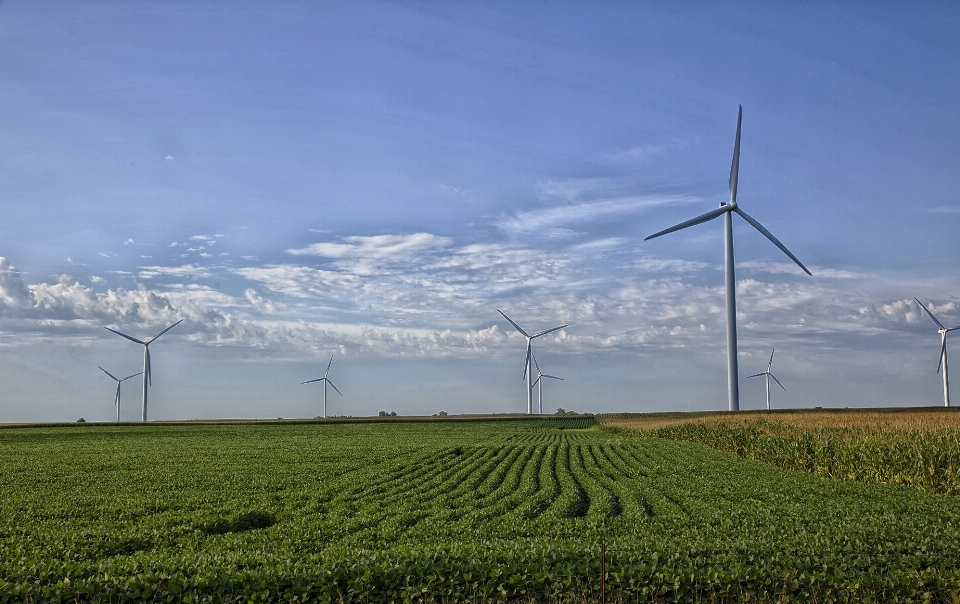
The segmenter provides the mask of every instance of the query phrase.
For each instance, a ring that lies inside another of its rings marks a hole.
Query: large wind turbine
[[[538,386],[538,402],[539,414],[542,415],[542,388],[543,378],[549,378],[563,381],[563,378],[542,373],[537,361],[535,355],[531,355],[537,370],[538,377],[537,378],[533,385]]]
[[[932,313],[925,305],[915,298],[917,302],[936,324],[942,340],[940,362],[938,365],[938,374],[942,365],[943,371],[944,399],[946,407],[950,407],[949,386],[946,337],[949,332],[960,329],[960,325],[949,328],[946,328]]]
[[[326,418],[326,407],[327,391],[326,387],[328,383],[332,387],[342,396],[342,394],[332,382],[327,378],[333,359],[333,355],[332,355],[325,372],[324,377],[302,382],[301,385],[305,384],[319,382],[323,382],[323,418]]]
[[[137,339],[116,330],[106,327],[107,330],[131,341],[140,344],[144,346],[144,355],[142,389],[142,421],[147,422],[148,385],[152,387],[152,381],[149,346],[153,342],[161,336],[182,322],[182,318],[172,325],[164,329],[151,338],[145,341]]]
[[[120,405],[121,383],[124,381],[140,375],[142,372],[136,373],[121,379],[114,376],[103,368],[99,367],[104,373],[117,382],[117,385],[115,397],[115,405],[117,409],[117,422],[120,422]]]
[[[570,325],[567,324],[541,331],[532,335],[523,330],[520,326],[498,309],[498,311],[509,323],[527,339],[525,366],[523,379],[526,379],[527,387],[527,413],[532,414],[532,365],[531,361],[532,355],[532,340]]]
[[[766,237],[797,264],[803,271],[812,276],[810,272],[793,254],[762,225],[743,211],[737,204],[737,192],[741,131],[742,105],[739,109],[737,131],[729,182],[730,200],[716,209],[684,222],[658,232],[645,238],[647,240],[696,225],[724,216],[725,242],[725,278],[727,322],[728,390],[729,410],[734,411],[739,410],[739,392],[737,350],[734,256],[732,223],[733,213],[737,214]]]
[[[763,372],[746,377],[750,378],[764,376],[766,379],[766,398],[767,410],[771,410],[770,395],[770,378],[772,377],[781,388],[785,391],[785,388],[771,372],[772,364],[772,360],[774,355],[775,349],[772,349],[771,355],[768,364],[767,369]]]

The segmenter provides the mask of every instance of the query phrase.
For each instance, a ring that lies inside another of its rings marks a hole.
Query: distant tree
[[[390,414],[390,416],[395,417],[397,416],[397,413],[395,411],[391,411]]]
[[[441,410],[438,414],[440,416],[446,416],[449,414],[445,411]]]
[[[385,410],[381,410],[378,415],[381,417],[385,417],[389,415],[388,414]]]
[[[557,415],[565,415],[566,413],[566,411],[562,408],[558,408],[556,413],[554,414]]]
[[[78,423],[84,423],[87,421],[82,417],[75,421]]]

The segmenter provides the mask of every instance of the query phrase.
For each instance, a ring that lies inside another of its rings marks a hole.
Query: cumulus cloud
[[[0,302],[6,307],[13,309],[23,308],[30,305],[31,299],[29,292],[22,279],[20,272],[10,264],[6,258],[0,257]]]

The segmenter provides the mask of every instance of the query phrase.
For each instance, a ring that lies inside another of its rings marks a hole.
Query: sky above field
[[[774,373],[788,390],[773,392],[774,407],[942,405],[937,328],[912,300],[921,298],[949,326],[960,323],[960,6],[950,3],[694,3],[46,2],[6,1],[0,10],[0,421],[111,420],[114,385],[97,367],[122,377],[140,371],[142,348],[103,329],[105,325],[144,339],[181,318],[185,321],[154,344],[150,418],[311,417],[320,414],[318,378],[333,354],[329,415],[524,412],[524,339],[496,312],[499,308],[529,331],[571,325],[534,343],[544,372],[565,378],[544,385],[544,408],[598,412],[726,409],[722,222],[718,220],[644,243],[644,237],[725,202],[739,104],[744,107],[738,202],[810,268],[810,278],[752,227],[735,219],[742,409],[764,407],[762,372],[775,346]],[[139,383],[124,382],[122,417],[139,419]]]

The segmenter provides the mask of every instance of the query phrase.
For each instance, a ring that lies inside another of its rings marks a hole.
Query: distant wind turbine
[[[644,239],[648,240],[712,220],[720,216],[724,216],[725,243],[725,278],[727,321],[728,391],[729,411],[739,411],[739,379],[737,355],[737,346],[734,257],[732,224],[733,220],[733,212],[737,214],[766,237],[798,265],[803,271],[812,276],[810,272],[793,254],[762,225],[743,211],[736,203],[741,133],[742,105],[739,110],[737,131],[729,183],[730,199],[728,203],[721,203],[720,208],[658,232]]]
[[[773,356],[776,349],[772,349],[771,355],[768,364],[767,369],[761,373],[748,376],[748,379],[756,377],[765,376],[766,380],[766,398],[767,410],[771,410],[770,395],[770,378],[773,378],[780,387],[785,391],[785,388],[771,372]]]
[[[537,361],[535,355],[532,355],[533,360],[536,367],[538,376],[533,385],[538,386],[538,400],[539,414],[542,415],[542,388],[543,378],[549,378],[563,381],[563,378],[542,373]]]
[[[150,359],[149,345],[170,330],[181,323],[184,319],[180,319],[175,323],[164,329],[148,340],[140,340],[113,329],[104,327],[109,331],[129,340],[144,346],[144,353],[142,389],[142,421],[147,422],[148,385],[152,387],[152,379]]]
[[[121,379],[114,376],[102,367],[99,367],[104,373],[117,382],[117,385],[115,397],[115,405],[117,409],[117,422],[120,422],[120,406],[121,384],[124,381],[142,374],[142,372],[136,373]]]
[[[332,355],[325,372],[324,377],[302,382],[301,385],[305,384],[319,382],[323,382],[323,418],[326,418],[326,408],[327,392],[326,388],[327,384],[334,388],[336,392],[342,396],[342,394],[327,376],[328,376],[333,359],[333,355]]]
[[[949,385],[947,355],[947,348],[946,339],[949,332],[960,329],[960,325],[949,328],[945,327],[932,313],[925,305],[915,298],[917,302],[936,324],[942,340],[940,360],[937,371],[939,374],[942,365],[943,371],[944,399],[946,407],[950,407]]]
[[[498,311],[509,323],[527,339],[525,366],[523,379],[526,379],[527,387],[527,413],[532,415],[532,365],[531,361],[532,355],[532,340],[547,334],[569,326],[569,324],[565,324],[560,326],[541,331],[532,335],[523,330],[519,325],[498,309]]]

